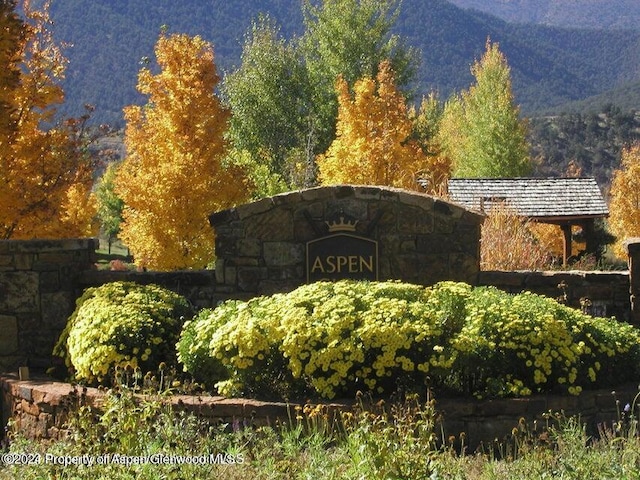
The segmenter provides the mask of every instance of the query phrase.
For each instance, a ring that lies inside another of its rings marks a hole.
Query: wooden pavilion
[[[572,254],[571,239],[573,225],[579,225],[583,230],[587,253],[596,253],[599,246],[594,234],[595,220],[608,216],[608,207],[594,178],[455,178],[448,181],[449,196],[452,201],[470,209],[482,212],[488,212],[493,204],[500,202],[512,208],[519,216],[538,222],[559,225],[564,235],[564,244],[563,261],[565,265]]]

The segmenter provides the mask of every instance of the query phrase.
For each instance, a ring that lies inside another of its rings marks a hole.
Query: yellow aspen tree
[[[345,79],[339,78],[337,82],[337,90],[339,103],[336,137],[325,154],[317,159],[320,182],[324,184],[371,184],[392,186],[418,190],[422,189],[417,182],[420,172],[426,167],[426,158],[417,142],[411,139],[413,126],[408,114],[404,97],[396,87],[394,74],[388,61],[380,63],[377,79],[366,77],[356,82],[353,89],[353,98]]]
[[[237,166],[223,164],[226,147],[224,136],[230,116],[229,110],[222,106],[214,91],[219,81],[215,66],[212,46],[201,38],[180,34],[166,35],[162,33],[156,44],[155,52],[160,72],[155,74],[145,66],[139,73],[138,90],[149,98],[145,106],[132,106],[125,108],[125,141],[127,156],[118,171],[114,190],[124,203],[120,238],[129,248],[138,266],[158,270],[169,270],[204,267],[214,260],[214,234],[208,223],[208,216],[215,211],[229,207],[247,197],[248,193],[244,172]]]
[[[13,100],[20,81],[20,60],[21,46],[24,40],[25,27],[15,11],[15,2],[7,0],[0,0],[0,142],[5,143],[10,134],[15,130],[15,117],[13,113]]]
[[[63,102],[64,94],[60,86],[67,61],[53,40],[50,30],[49,1],[44,2],[40,10],[33,9],[29,0],[25,0],[21,3],[25,18],[24,29],[20,35],[6,38],[9,43],[5,51],[9,51],[5,73],[14,72],[2,78],[2,108],[8,116],[3,119],[0,135],[0,238],[9,239],[73,237],[91,235],[96,233],[95,208],[91,193],[93,165],[91,159],[82,149],[82,120],[71,119],[45,130],[42,125],[55,121],[55,105]],[[18,46],[10,42],[19,40]]]
[[[455,166],[456,160],[464,157],[466,145],[466,137],[463,133],[461,126],[464,119],[464,107],[460,95],[452,95],[445,103],[443,109],[442,116],[439,122],[436,134],[436,142],[441,146],[443,153],[446,157],[451,159],[451,163],[452,171]]]
[[[636,143],[622,151],[621,162],[621,168],[615,171],[612,182],[610,192],[611,198],[609,206],[610,213],[609,220],[609,227],[616,240],[612,250],[619,258],[626,258],[626,253],[623,242],[629,237],[640,237],[640,144]]]
[[[561,259],[564,253],[564,235],[561,229],[558,225],[534,222],[530,222],[528,226],[531,232],[534,236],[539,244],[550,254],[556,258]],[[578,253],[584,250],[586,246],[584,242],[580,242],[576,241],[575,236],[580,233],[580,227],[576,225],[572,225],[572,252]]]

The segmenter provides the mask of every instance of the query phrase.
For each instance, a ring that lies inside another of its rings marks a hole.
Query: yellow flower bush
[[[473,393],[479,396],[522,396],[536,392],[557,391],[578,394],[584,386],[601,386],[607,383],[632,379],[639,366],[639,331],[632,326],[612,319],[594,318],[561,304],[549,298],[529,293],[509,295],[493,287],[475,288],[468,300],[468,311],[465,327],[453,343],[458,355],[454,367],[472,386]],[[620,370],[620,362],[629,366]],[[603,365],[607,375],[600,375]]]
[[[211,386],[217,383],[218,390],[227,394],[239,393],[254,394],[282,393],[279,384],[288,385],[287,390],[295,383],[293,377],[287,374],[287,369],[281,356],[273,355],[272,350],[279,340],[279,331],[276,327],[279,295],[271,297],[258,297],[245,302],[230,300],[213,309],[205,309],[191,321],[186,322],[176,347],[179,362],[183,364],[184,370],[190,372],[196,380]],[[281,380],[269,382],[269,378],[286,377]],[[251,390],[254,385],[258,386],[259,392]],[[238,381],[238,377],[244,377],[243,383]]]
[[[529,293],[511,295],[490,287],[473,288],[465,283],[442,282],[428,288],[397,282],[363,282],[342,280],[305,285],[289,293],[255,298],[247,302],[230,301],[213,310],[204,312],[186,325],[178,345],[179,358],[185,369],[216,388],[223,395],[293,396],[315,395],[327,398],[352,395],[358,390],[388,395],[399,388],[422,391],[427,381],[434,387],[454,393],[481,396],[523,396],[538,392],[557,391],[578,395],[582,389],[636,379],[640,365],[640,334],[633,326],[611,319],[593,318],[550,299]]]
[[[464,298],[472,289],[467,285],[448,282],[431,289],[397,282],[367,282],[342,281],[334,283],[322,282],[303,286],[289,293],[256,298],[246,302],[230,301],[187,325],[178,344],[179,358],[187,370],[197,376],[208,356],[226,366],[227,375],[218,377],[217,390],[223,394],[277,394],[283,396],[314,394],[329,398],[339,395],[350,395],[359,390],[371,390],[379,393],[395,390],[400,386],[412,385],[424,378],[424,373],[448,369],[452,361],[442,353],[453,333],[462,328]]]
[[[144,370],[155,370],[161,362],[175,363],[175,344],[180,334],[185,318],[193,317],[193,311],[184,297],[156,285],[140,285],[129,282],[113,282],[99,287],[87,289],[77,303],[76,309],[70,318],[54,350],[54,354],[64,357],[68,366],[73,368],[75,379],[92,382],[105,380],[115,367],[139,367]]]

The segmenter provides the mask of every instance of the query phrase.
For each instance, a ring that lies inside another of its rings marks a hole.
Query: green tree
[[[417,68],[417,53],[405,46],[400,37],[391,33],[399,12],[400,4],[399,0],[325,0],[316,3],[309,0],[303,0],[303,15],[305,31],[301,39],[301,49],[313,88],[313,105],[318,119],[315,128],[318,140],[316,152],[324,152],[334,139],[338,105],[335,82],[340,75],[351,89],[356,81],[365,77],[376,78],[381,61],[390,60],[392,69],[396,74],[396,83],[401,90],[405,89],[414,76]]]
[[[424,97],[418,109],[412,108],[409,113],[413,126],[411,138],[417,142],[426,158],[425,167],[420,176],[422,185],[429,194],[442,196],[446,194],[448,180],[451,176],[452,164],[451,160],[444,152],[438,134],[440,130],[444,113],[444,106],[440,101],[434,91]]]
[[[526,137],[527,133],[527,123],[519,117],[519,109],[515,102],[512,90],[510,71],[506,58],[499,49],[498,44],[487,41],[485,53],[480,60],[475,62],[471,69],[476,82],[458,98],[451,99],[445,109],[442,132],[440,136],[448,156],[453,160],[455,177],[511,177],[526,176],[531,171],[529,147]]]
[[[352,88],[356,80],[366,77],[375,78],[381,62],[389,58],[400,88],[406,87],[416,71],[417,55],[390,32],[400,9],[399,0],[323,0],[319,2],[305,0],[302,5],[305,31],[300,39],[288,42],[284,40],[274,22],[263,16],[253,23],[245,39],[241,66],[225,79],[222,91],[233,113],[229,134],[233,147],[230,157],[232,161],[249,167],[258,195],[313,185],[316,181],[315,156],[326,151],[335,137],[338,105],[335,83],[339,76]]]
[[[109,253],[111,253],[111,246],[120,231],[120,226],[122,222],[122,212],[124,208],[124,201],[115,193],[115,181],[117,174],[117,170],[120,164],[115,162],[108,164],[96,187],[95,192],[97,203],[97,214],[100,221],[103,232],[107,235]]]
[[[222,87],[222,93],[233,114],[230,121],[229,137],[235,150],[234,156],[242,156],[242,152],[247,152],[250,157],[243,160],[253,165],[253,175],[264,178],[256,183],[263,186],[258,194],[270,194],[287,189],[304,186],[297,184],[295,168],[291,161],[299,147],[306,144],[312,132],[312,123],[309,84],[306,71],[296,48],[281,37],[278,27],[269,17],[260,17],[251,27],[245,38],[241,66],[225,77]],[[266,174],[271,180],[264,179]]]

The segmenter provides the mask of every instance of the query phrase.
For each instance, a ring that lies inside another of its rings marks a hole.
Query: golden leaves
[[[213,261],[213,234],[208,224],[208,215],[246,198],[247,190],[244,172],[237,167],[222,165],[222,159],[227,147],[224,137],[230,112],[222,106],[214,91],[218,81],[212,47],[200,38],[183,35],[161,35],[155,49],[160,71],[157,75],[145,68],[140,72],[138,89],[149,96],[147,105],[143,107],[132,106],[125,109],[126,128],[125,141],[128,153],[116,181],[116,190],[125,203],[120,237],[131,250],[138,265],[160,270],[187,268],[201,268]]]
[[[49,27],[51,23],[48,11],[49,2],[45,2],[41,10],[33,10],[29,1],[23,3],[25,16],[24,35],[14,36],[14,56],[9,60],[19,67],[19,82],[1,84],[0,90],[9,92],[3,97],[7,103],[6,110],[8,118],[0,132],[0,238],[24,239],[41,237],[62,238],[96,233],[91,220],[95,212],[90,197],[90,189],[92,181],[91,160],[81,151],[78,122],[70,122],[43,131],[41,125],[53,117],[55,105],[63,101],[63,92],[58,82],[63,77],[66,61],[59,47],[54,43]],[[3,80],[11,80],[4,75]]]
[[[410,139],[412,131],[412,123],[408,116],[405,100],[395,84],[395,79],[389,61],[381,62],[376,80],[366,77],[355,83],[352,96],[345,80],[339,79],[336,86],[339,104],[336,138],[324,156],[318,158],[318,162],[320,180],[322,184],[343,183],[387,185],[412,189],[418,189],[417,174],[425,168],[427,163],[424,154],[416,142]]]
[[[640,236],[640,144],[635,144],[623,150],[621,160],[621,168],[615,171],[612,182],[611,189],[610,211],[609,224],[611,231],[617,238],[613,249],[615,254],[621,258],[626,258],[626,253],[623,243],[627,238]]]

